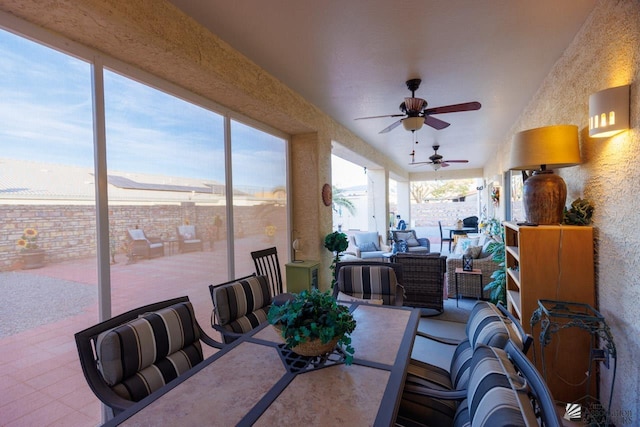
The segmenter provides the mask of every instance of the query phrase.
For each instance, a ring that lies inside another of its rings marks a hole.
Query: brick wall
[[[38,232],[38,246],[46,251],[45,262],[50,263],[94,256],[96,255],[96,212],[94,206],[76,205],[0,205],[0,271],[13,270],[21,267],[20,251],[15,243],[22,235],[25,228],[35,228]],[[176,226],[188,222],[196,226],[200,238],[207,241],[215,237],[214,219],[217,214],[222,220],[223,224],[218,231],[220,240],[226,238],[225,206],[199,206],[192,203],[183,203],[182,205],[114,206],[109,208],[110,228],[110,235],[115,247],[121,253],[123,244],[127,238],[127,229],[138,227],[144,230],[147,236],[161,237],[165,239],[176,237]],[[236,234],[239,238],[244,235],[264,235],[266,225],[275,225],[279,234],[286,231],[286,209],[285,205],[264,204],[255,206],[240,206],[234,208]]]

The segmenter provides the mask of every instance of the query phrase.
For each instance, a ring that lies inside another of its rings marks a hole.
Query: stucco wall
[[[640,266],[638,231],[640,182],[636,177],[640,160],[640,93],[638,89],[638,77],[640,73],[640,2],[633,0],[601,0],[571,45],[557,62],[528,106],[505,139],[498,160],[484,169],[489,175],[503,171],[508,165],[510,142],[515,132],[535,127],[559,124],[573,124],[579,126],[582,158],[583,163],[579,166],[558,170],[565,180],[568,188],[568,203],[578,197],[585,197],[594,203],[596,285],[599,308],[612,330],[618,353],[618,370],[612,404],[617,425],[638,425],[640,418],[640,364],[637,359],[640,352],[640,281],[638,277]],[[592,139],[588,137],[588,103],[589,95],[600,90],[631,83],[630,130],[609,139]],[[608,401],[612,370],[602,369],[600,385],[603,402]],[[630,410],[633,417],[632,423],[621,415]]]

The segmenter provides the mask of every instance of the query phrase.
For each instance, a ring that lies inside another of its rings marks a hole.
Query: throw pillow
[[[345,294],[340,291],[339,292],[337,298],[338,301],[349,302],[358,302],[362,303],[378,305],[382,305],[384,300],[380,299],[364,299],[358,298]]]
[[[419,242],[413,237],[410,238],[406,240],[408,246],[411,247],[419,246]]]
[[[478,259],[482,250],[482,246],[469,246],[465,251],[463,255],[466,256],[470,256],[474,259]]]
[[[413,238],[413,232],[396,232],[395,234],[395,238],[398,240],[403,240],[407,241],[408,239]]]
[[[364,242],[358,246],[361,252],[370,252],[377,251],[379,250],[373,242]]]
[[[458,255],[464,254],[465,251],[471,246],[477,246],[478,244],[479,239],[478,237],[472,238],[464,237],[466,238],[461,238],[457,241],[455,249],[454,254],[460,254]]]

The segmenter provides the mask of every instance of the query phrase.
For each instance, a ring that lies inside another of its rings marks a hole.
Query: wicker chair
[[[405,296],[404,305],[424,309],[432,309],[436,311],[436,315],[442,313],[444,309],[443,304],[444,282],[444,278],[446,266],[446,256],[442,256],[438,253],[428,254],[423,255],[407,253],[397,253],[394,261],[402,266],[403,276],[402,284],[405,289]],[[423,309],[423,315],[428,314]]]

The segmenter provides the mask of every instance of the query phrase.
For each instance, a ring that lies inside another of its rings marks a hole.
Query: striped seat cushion
[[[432,420],[435,416],[451,418],[455,415],[456,407],[456,402],[435,399],[411,392],[411,387],[416,386],[442,390],[464,390],[468,386],[473,350],[479,345],[489,345],[503,348],[510,338],[522,350],[522,339],[517,329],[509,319],[505,318],[496,306],[490,302],[480,301],[473,308],[467,324],[467,333],[469,337],[457,346],[452,359],[449,372],[439,367],[416,360],[411,360],[408,370],[403,396],[403,400],[408,400],[421,405],[422,416]],[[418,414],[414,408],[413,417]]]
[[[238,333],[244,333],[267,321],[267,316],[272,297],[270,293],[268,281],[266,276],[252,276],[245,279],[215,288],[213,290],[213,300],[215,308],[215,312],[218,324],[227,330]]]
[[[397,279],[393,268],[384,266],[348,265],[341,267],[338,273],[337,284],[339,291],[357,298],[364,299],[382,299],[384,305],[395,305],[395,300],[397,284]]]
[[[119,395],[127,400],[138,401],[150,394],[203,360],[200,336],[191,302],[183,302],[154,312],[145,314],[136,319],[100,334],[95,342],[99,369],[106,383]]]
[[[506,425],[513,426],[539,426],[538,422],[529,397],[529,390],[524,379],[518,375],[512,363],[503,349],[479,345],[474,351],[471,366],[471,371],[466,403],[459,405],[455,426],[459,427],[468,425],[489,427]],[[468,415],[462,413],[467,411]]]

